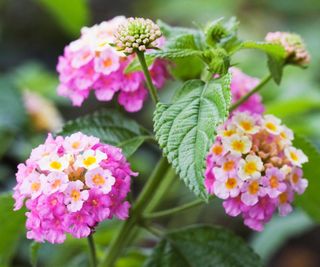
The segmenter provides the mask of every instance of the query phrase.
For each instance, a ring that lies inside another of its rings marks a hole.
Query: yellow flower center
[[[72,143],[72,148],[74,149],[78,149],[80,146],[80,142],[77,141]]]
[[[223,147],[219,145],[217,145],[213,147],[212,150],[213,154],[218,155],[220,155],[222,152],[223,151]]]
[[[105,184],[105,180],[104,177],[98,174],[97,174],[95,175],[94,175],[92,179],[93,183],[100,186]]]
[[[298,157],[296,153],[294,152],[290,152],[290,156],[293,161],[298,161]]]
[[[112,59],[108,58],[103,61],[103,66],[106,68],[111,66],[113,62]]]
[[[294,184],[297,184],[299,180],[299,175],[296,173],[294,173],[292,177],[292,180]]]
[[[60,179],[56,179],[52,184],[51,187],[54,189],[60,186],[61,184],[61,180]]]
[[[251,161],[249,162],[247,162],[244,167],[244,172],[249,175],[253,175],[252,174],[257,171],[257,166],[255,162]]]
[[[253,183],[252,181],[248,187],[248,192],[253,195],[257,194],[257,193],[259,190],[259,183],[257,181],[253,181]]]
[[[267,129],[271,130],[272,131],[276,131],[277,130],[277,126],[273,123],[271,122],[267,122],[265,125]]]
[[[59,170],[61,169],[62,165],[61,163],[57,161],[54,161],[50,163],[50,166],[52,169]]]
[[[91,166],[92,164],[96,163],[97,160],[96,159],[94,156],[88,156],[87,158],[83,160],[83,164],[87,167]]]
[[[79,200],[81,195],[79,191],[75,189],[74,188],[71,192],[71,197],[73,201],[78,201]]]
[[[252,130],[253,126],[252,128],[252,123],[249,121],[242,121],[241,120],[240,125],[245,131],[249,131]]]
[[[284,131],[280,133],[280,135],[283,139],[287,139],[288,135],[287,137],[286,131],[285,133]]]
[[[33,182],[31,185],[31,189],[33,192],[37,192],[40,188],[40,183],[38,182]]]
[[[288,202],[288,196],[286,192],[284,192],[279,195],[279,200],[281,204],[283,204],[287,202]]]
[[[225,184],[227,189],[233,189],[235,186],[236,188],[237,182],[235,178],[228,178],[228,179]]]
[[[235,165],[234,161],[228,161],[224,163],[223,166],[223,170],[225,171],[229,171],[233,170]]]
[[[243,141],[241,140],[237,140],[233,141],[231,145],[232,149],[236,151],[241,152],[243,151],[245,146]]]
[[[276,176],[272,176],[270,179],[269,183],[270,183],[271,188],[277,188],[279,186],[279,182],[277,177]]]
[[[223,133],[223,134],[225,137],[229,137],[233,135],[234,133],[235,135],[235,130],[231,129],[233,130],[225,130]]]

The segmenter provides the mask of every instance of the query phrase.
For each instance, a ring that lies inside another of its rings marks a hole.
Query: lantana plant
[[[306,68],[310,57],[301,38],[296,34],[284,32],[267,33],[265,41],[243,41],[237,36],[238,22],[233,18],[229,20],[218,19],[196,28],[172,27],[160,21],[156,23],[149,19],[119,16],[91,27],[83,27],[80,38],[67,45],[57,64],[60,82],[58,94],[70,98],[74,106],[81,106],[92,90],[99,101],[110,101],[116,96],[124,111],[105,109],[66,123],[59,132],[49,134],[45,143],[34,149],[27,161],[18,166],[17,184],[14,188],[15,210],[25,205],[27,209],[27,238],[40,242],[63,243],[69,233],[75,238],[88,237],[92,266],[114,267],[118,258],[133,241],[139,229],[145,229],[161,239],[143,266],[202,266],[262,266],[259,257],[236,235],[223,228],[215,226],[194,226],[174,231],[167,231],[154,224],[153,220],[203,205],[210,205],[213,198],[221,199],[227,216],[242,216],[244,224],[255,231],[262,231],[277,210],[280,216],[285,216],[293,210],[293,202],[297,195],[302,195],[308,186],[308,177],[304,177],[304,167],[309,160],[310,144],[298,137],[274,115],[266,114],[262,98],[259,93],[270,80],[280,84],[284,67],[291,65]],[[131,180],[139,174],[139,170],[132,170],[128,160],[143,143],[151,141],[158,144],[162,152],[162,156],[136,199],[127,198],[131,187]],[[249,76],[236,66],[233,56],[243,49],[257,49],[267,55],[269,73],[262,79]],[[180,179],[195,197],[194,201],[162,211],[154,211],[156,204],[166,197],[166,192],[173,180]],[[95,251],[94,234],[99,223],[114,218],[124,221],[104,255],[100,252],[98,260]],[[153,130],[146,129],[133,120],[126,116],[126,112],[136,112],[143,108],[144,101],[149,98],[154,102]],[[167,104],[160,99],[158,91],[169,78],[183,81],[182,86],[174,90],[171,99]]]

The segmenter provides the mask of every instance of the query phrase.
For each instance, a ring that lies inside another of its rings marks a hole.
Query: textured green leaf
[[[306,190],[302,195],[297,197],[296,201],[297,205],[301,206],[312,218],[318,222],[320,222],[320,196],[319,192],[320,184],[320,170],[319,166],[320,160],[320,153],[318,149],[311,143],[306,139],[300,136],[296,135],[294,141],[294,145],[302,150],[307,155],[309,160],[307,163],[303,164],[303,168],[304,176],[310,182]]]
[[[275,82],[278,84],[281,82],[282,75],[286,54],[285,50],[282,45],[277,44],[273,44],[266,42],[262,42],[246,41],[241,44],[240,48],[251,48],[260,50],[266,53],[268,57],[268,67],[271,74]]]
[[[152,55],[153,55],[158,58],[163,58],[172,59],[188,57],[193,56],[201,55],[202,53],[202,52],[197,50],[191,49],[168,49],[166,50],[161,50],[153,52]]]
[[[179,27],[172,27],[160,21],[157,21],[160,27],[162,32],[166,39],[164,46],[159,50],[154,51],[150,53],[152,55],[156,57],[172,59],[188,57],[201,55],[201,49],[204,44],[204,35],[198,30]]]
[[[218,267],[258,267],[263,266],[258,255],[254,253],[252,249],[240,238],[224,228],[208,226],[193,226],[185,229],[169,233],[158,244],[151,255],[145,263],[143,267]]]
[[[61,0],[35,0],[44,6],[57,20],[60,25],[65,31],[74,36],[78,36],[81,28],[89,23],[90,16],[89,11],[88,5],[88,1],[84,0],[67,0],[69,1]]]
[[[121,113],[115,110],[107,109],[103,109],[92,114],[81,117],[73,121],[70,121],[65,124],[62,130],[59,134],[68,135],[80,131],[85,134],[96,136],[103,142],[109,144],[122,148],[124,154],[128,157],[133,154],[146,139],[150,139],[151,137],[148,131],[143,128],[133,120],[126,117]]]
[[[195,80],[187,81],[174,97],[172,104],[168,104],[158,103],[154,116],[154,129],[156,133],[156,137],[158,141],[169,161],[175,168],[190,190],[194,192],[196,195],[206,199],[207,195],[204,186],[204,180],[205,158],[211,145],[214,141],[216,126],[223,122],[227,117],[231,98],[230,93],[230,75],[226,75],[219,79],[212,80],[206,84],[200,80]]]
[[[127,74],[133,72],[138,71],[142,71],[142,68],[138,58],[139,57],[135,57],[128,65],[123,72]],[[151,54],[145,54],[145,57],[146,63],[148,67],[151,66],[155,59],[155,57],[150,55]]]
[[[284,49],[283,46],[282,46],[278,44],[273,44],[266,42],[265,42],[246,41],[241,44],[241,48],[251,48],[260,50],[273,57],[280,58],[285,58],[285,56],[286,54]]]
[[[4,193],[0,195],[0,236],[1,240],[0,245],[0,266],[4,265],[5,266],[9,265],[11,259],[15,250],[19,237],[22,233],[24,229],[25,217],[24,212],[26,211],[23,209],[15,212],[13,209],[14,201],[10,193]]]

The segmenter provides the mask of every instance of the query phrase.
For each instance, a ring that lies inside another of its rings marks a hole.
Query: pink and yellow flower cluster
[[[87,237],[98,223],[114,216],[120,219],[127,219],[130,205],[125,199],[130,189],[131,176],[136,175],[131,169],[120,149],[113,146],[101,143],[98,138],[87,136],[81,133],[76,133],[64,138],[60,136],[53,138],[50,134],[44,143],[33,150],[30,157],[24,164],[20,164],[16,175],[17,183],[14,189],[15,210],[20,209],[25,204],[28,210],[26,226],[28,238],[41,242],[48,241],[52,243],[62,243],[66,237],[67,232],[77,238]]]
[[[58,88],[58,93],[63,96],[70,98],[75,106],[81,106],[83,102],[89,95],[90,91],[94,91],[96,98],[100,101],[109,101],[118,93],[118,101],[128,112],[135,112],[140,110],[147,95],[147,91],[145,85],[145,79],[142,71],[134,71],[125,75],[125,70],[128,65],[135,57],[135,55],[126,56],[123,52],[117,51],[112,45],[115,41],[115,34],[119,26],[127,22],[126,17],[119,16],[112,19],[93,26],[89,28],[87,27],[82,28],[80,38],[70,43],[64,50],[64,55],[59,57],[59,61],[57,67],[59,74],[60,84]],[[165,61],[157,59],[149,68],[153,82],[157,88],[162,87],[168,75]],[[159,38],[158,42],[162,42]]]
[[[291,204],[294,198],[294,193],[303,194],[309,182],[303,178],[302,164],[308,161],[304,153],[292,145],[294,136],[292,130],[281,124],[281,120],[272,115],[253,114],[247,111],[234,113],[228,121],[217,129],[217,137],[207,158],[207,165],[205,181],[205,185],[208,192],[224,200],[223,205],[227,214],[231,216],[237,216],[241,214],[247,226],[258,231],[263,230],[264,224],[268,222],[277,208],[281,216],[285,216],[293,210]]]

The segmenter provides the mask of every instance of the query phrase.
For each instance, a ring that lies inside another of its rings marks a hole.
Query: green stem
[[[173,179],[176,177],[176,173],[174,169],[171,167],[170,167],[164,177],[161,183],[161,186],[158,188],[150,202],[149,202],[147,207],[145,208],[144,213],[148,213],[154,210],[158,205],[164,195],[168,193],[168,192],[172,186],[175,180]]]
[[[156,236],[157,237],[162,238],[164,235],[161,230],[157,229],[157,228],[147,224],[143,224],[142,227],[152,234]]]
[[[145,185],[136,202],[132,209],[129,219],[124,222],[115,238],[111,243],[108,251],[106,257],[102,261],[100,265],[102,267],[113,267],[117,259],[130,240],[129,236],[130,236],[141,219],[144,210],[147,206],[152,198],[162,180],[164,174],[170,166],[166,158],[161,158],[158,164]]]
[[[148,214],[147,214],[143,217],[146,219],[156,219],[162,217],[168,216],[174,214],[190,209],[203,204],[205,203],[201,200],[198,200],[198,199],[188,203],[184,204],[180,206],[165,210]]]
[[[248,100],[251,96],[259,91],[263,88],[263,86],[267,84],[272,77],[271,74],[270,74],[260,81],[260,82],[257,86],[248,93],[241,98],[235,103],[231,106],[230,111],[231,112],[235,110],[237,108],[242,104]]]
[[[93,234],[90,234],[87,238],[89,247],[90,255],[90,257],[91,267],[96,267],[97,265],[97,259],[95,246],[93,236]]]
[[[144,54],[144,52],[138,51],[136,53],[137,55],[146,79],[147,87],[148,85],[149,92],[154,103],[156,104],[159,102],[159,98],[157,93],[157,89],[154,87],[146,62]]]

